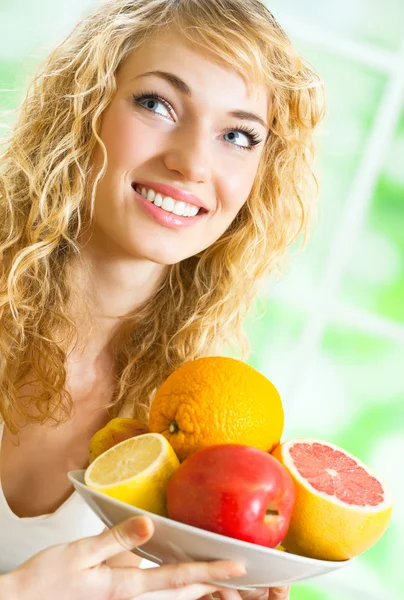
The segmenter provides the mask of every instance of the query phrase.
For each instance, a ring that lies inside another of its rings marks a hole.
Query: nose
[[[172,136],[169,141],[168,146],[164,154],[164,163],[168,170],[178,173],[185,181],[197,183],[207,183],[211,177],[211,171],[212,149],[210,145],[209,134],[201,129],[192,128],[186,129],[181,130],[179,128]]]

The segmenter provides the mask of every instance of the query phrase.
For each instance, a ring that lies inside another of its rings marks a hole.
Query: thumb
[[[269,591],[268,596],[268,600],[289,600],[290,587],[277,587],[275,588],[270,588]]]
[[[141,545],[150,539],[154,532],[154,525],[150,518],[141,516],[129,519],[96,536],[82,539],[72,544],[73,552],[79,557],[81,569],[85,569],[93,567],[118,554],[125,550],[131,550],[136,547]]]

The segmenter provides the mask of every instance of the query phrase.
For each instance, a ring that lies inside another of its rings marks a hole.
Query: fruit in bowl
[[[291,440],[280,444],[284,419],[282,403],[277,390],[267,378],[241,361],[223,357],[209,357],[182,364],[159,388],[151,405],[149,426],[132,419],[114,419],[91,439],[90,456],[92,462],[86,473],[85,483],[94,489],[133,505],[206,530],[269,547],[277,547],[290,553],[330,561],[342,561],[353,557],[371,547],[383,534],[391,518],[393,500],[390,492],[382,480],[355,457],[327,442],[308,439]]]
[[[296,498],[288,532],[281,545],[289,552],[308,557],[333,561],[347,560],[367,550],[378,541],[386,529],[391,518],[393,503],[392,495],[386,484],[362,462],[344,450],[328,442],[303,438],[289,440],[277,447],[273,454],[289,472],[295,484]]]
[[[117,444],[125,440],[148,432],[148,426],[142,421],[135,419],[118,417],[111,420],[107,423],[107,425],[95,433],[90,440],[89,451],[89,463],[93,462],[97,457]]]
[[[149,423],[150,431],[163,434],[173,447],[181,462],[198,450],[217,444],[238,444],[252,446],[269,453],[278,445],[282,435],[284,422],[284,414],[281,399],[275,387],[265,376],[242,361],[231,358],[218,356],[202,358],[185,363],[170,375],[158,390],[151,404]]]
[[[93,461],[86,470],[84,478],[85,484],[92,489],[123,502],[162,516],[167,516],[166,505],[166,493],[168,482],[180,464],[174,451],[165,437],[159,434],[148,433],[125,440],[112,447]]]
[[[285,536],[289,525],[294,501],[294,487],[292,479],[285,468],[269,454],[252,447],[233,444],[226,444],[208,447],[195,453],[181,464],[170,480],[167,489],[167,509],[170,518],[203,529],[241,540],[273,548],[279,545]]]

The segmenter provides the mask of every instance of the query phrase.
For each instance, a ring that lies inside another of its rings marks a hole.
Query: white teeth
[[[169,197],[165,197],[162,204],[162,208],[168,212],[173,212],[174,208],[174,204],[175,204],[173,199]]]
[[[166,211],[178,215],[176,216],[193,217],[199,214],[200,208],[186,203],[182,201],[176,201],[169,197],[165,197],[151,189],[147,190],[145,187],[135,186],[136,191],[149,201],[159,207]]]
[[[186,207],[185,202],[175,202],[173,213],[179,216],[184,216],[184,211]]]
[[[159,207],[161,207],[163,203],[163,199],[162,195],[157,193],[154,200],[154,204]]]

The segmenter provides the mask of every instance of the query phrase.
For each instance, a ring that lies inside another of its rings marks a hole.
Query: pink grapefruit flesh
[[[324,441],[308,439],[293,439],[280,444],[272,454],[285,466],[291,475],[295,484],[296,500],[288,533],[282,544],[287,551],[306,556],[326,560],[346,560],[363,552],[375,544],[385,531],[391,517],[393,500],[390,492],[385,483],[363,463],[344,450]]]
[[[332,496],[347,504],[361,506],[376,506],[384,501],[384,488],[378,479],[370,474],[354,459],[342,451],[320,443],[309,444],[302,442],[290,447],[290,456],[298,472],[314,489],[327,495]]]

